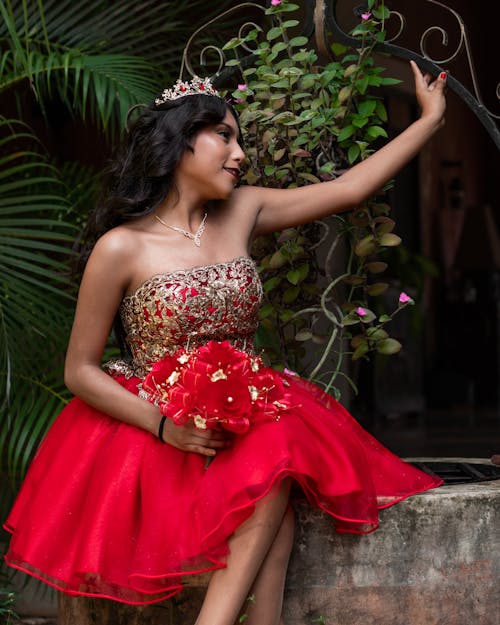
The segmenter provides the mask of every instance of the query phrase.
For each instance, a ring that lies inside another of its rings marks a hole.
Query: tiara
[[[165,89],[162,93],[160,97],[155,99],[155,104],[160,105],[168,101],[179,99],[179,98],[191,95],[202,95],[219,96],[219,94],[212,84],[209,78],[202,79],[195,75],[190,82],[185,82],[180,79],[177,80],[172,89]]]

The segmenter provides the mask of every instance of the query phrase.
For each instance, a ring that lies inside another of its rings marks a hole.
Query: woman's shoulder
[[[122,224],[111,229],[102,235],[97,241],[94,247],[92,254],[102,256],[111,256],[119,259],[120,257],[124,258],[129,256],[131,252],[136,252],[141,243],[142,238],[140,232],[135,228],[131,227],[127,224]]]
[[[228,201],[223,204],[228,208],[230,212],[235,214],[242,213],[247,215],[252,212],[257,212],[259,208],[262,188],[249,185],[243,185],[236,188]]]

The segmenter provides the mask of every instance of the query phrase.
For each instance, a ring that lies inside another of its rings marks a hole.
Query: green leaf
[[[304,280],[307,276],[309,272],[309,264],[304,264],[299,267],[291,270],[287,274],[287,279],[292,285],[297,285]]]
[[[363,284],[367,281],[365,276],[355,275],[348,275],[343,278],[343,282],[346,284],[353,286],[358,286]]]
[[[321,182],[319,178],[307,172],[298,172],[298,177],[309,182],[313,183],[317,183]]]
[[[373,296],[377,296],[381,294],[386,291],[390,284],[379,282],[371,284],[367,287],[366,291],[368,295]]]
[[[273,313],[275,312],[274,306],[271,303],[267,302],[260,307],[259,312],[259,317],[261,320],[264,319],[269,316]]]
[[[376,231],[377,235],[383,235],[381,234],[392,232],[396,224],[394,220],[388,217],[384,216],[380,216],[373,219],[376,224]]]
[[[300,341],[304,341],[309,340],[312,338],[313,334],[311,330],[307,328],[308,329],[303,329],[298,332],[295,336],[295,340]]]
[[[283,42],[278,42],[272,46],[272,52],[276,54],[284,50],[288,47],[287,43]],[[282,86],[287,86],[286,84]]]
[[[308,43],[308,38],[303,36],[298,36],[291,39],[290,38],[289,45],[291,47],[297,47],[306,46]]]
[[[348,48],[343,44],[338,43],[334,41],[331,45],[331,49],[334,55],[337,56],[342,56],[346,52]]]
[[[282,36],[283,32],[281,27],[273,27],[268,31],[266,35],[266,40],[271,41],[281,36]]]
[[[373,261],[365,264],[364,266],[367,271],[373,274],[376,274],[384,272],[387,268],[388,267],[387,263],[380,261]]]
[[[351,339],[350,344],[353,348],[357,348],[360,345],[364,343],[367,344],[367,342],[366,338],[364,334],[360,334],[356,335]]]
[[[381,77],[380,80],[379,84],[385,86],[392,86],[403,83],[402,82],[402,80],[388,77]]]
[[[235,37],[234,37],[224,44],[222,47],[223,50],[229,50],[234,49],[242,45],[243,40],[241,38]]]
[[[273,254],[269,260],[268,265],[270,269],[278,269],[285,265],[287,261],[286,257],[282,252],[282,250],[278,250]]]
[[[381,100],[377,100],[376,107],[376,113],[380,120],[386,123],[388,119],[387,112],[386,108],[384,104]]]
[[[364,257],[369,255],[373,253],[377,248],[377,243],[374,236],[370,234],[364,237],[356,243],[355,248],[355,254],[360,257]]]
[[[400,245],[402,240],[399,236],[392,233],[384,233],[379,239],[379,244],[385,247],[391,247]]]
[[[358,129],[363,128],[369,121],[368,119],[364,117],[357,116],[352,118],[352,125],[356,127]]]
[[[368,87],[370,83],[370,77],[367,73],[365,75],[358,79],[355,84],[359,92],[363,95],[365,94]]]
[[[285,304],[289,304],[296,300],[298,296],[300,293],[300,287],[298,286],[293,286],[286,289],[283,294],[283,303]]]
[[[367,336],[376,341],[383,339],[388,338],[388,333],[384,330],[381,328],[375,327],[371,327],[366,329]]]
[[[382,340],[378,343],[376,348],[378,353],[385,355],[391,355],[396,353],[400,351],[402,347],[400,342],[392,338],[388,338]]]
[[[356,131],[355,127],[351,125],[347,125],[341,130],[337,138],[338,141],[340,142],[344,141],[352,136]]]
[[[358,144],[354,143],[349,147],[348,154],[348,158],[349,164],[352,164],[358,157],[360,153],[360,148]]]
[[[368,135],[371,139],[375,139],[379,137],[383,137],[387,138],[387,133],[385,129],[380,126],[376,125],[374,125],[366,129],[366,135]]]
[[[367,342],[361,342],[355,350],[352,355],[352,360],[356,361],[357,360],[361,358],[368,353],[369,349]]]
[[[377,105],[377,100],[368,99],[370,100],[365,100],[359,103],[358,107],[358,111],[360,115],[365,117],[369,117],[373,114],[376,109]]]
[[[301,62],[306,61],[310,58],[311,53],[312,52],[304,50],[300,50],[302,51],[296,52],[292,55],[292,60],[297,62]]]
[[[368,324],[375,320],[376,316],[372,311],[364,306],[363,305],[364,315],[358,315],[355,310],[353,314],[355,314],[360,317],[359,318],[362,324]]]

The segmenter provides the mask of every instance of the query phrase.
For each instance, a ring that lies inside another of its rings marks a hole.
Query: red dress
[[[228,537],[252,513],[255,503],[283,478],[290,475],[312,503],[331,516],[337,532],[367,533],[378,528],[378,511],[416,493],[438,486],[440,482],[396,457],[373,438],[334,399],[300,377],[283,374],[292,406],[278,419],[255,424],[246,434],[235,436],[232,446],[218,453],[207,469],[204,457],[163,444],[147,432],[103,414],[76,398],[62,411],[39,448],[5,526],[12,536],[6,562],[70,594],[105,597],[128,603],[144,604],[164,600],[181,590],[184,577],[224,566]],[[155,362],[182,346],[194,347],[215,340],[228,340],[240,350],[251,350],[262,290],[253,260],[243,257],[227,262],[152,277],[123,301],[120,310],[133,360],[109,363],[108,370],[118,383],[137,395],[139,383]]]

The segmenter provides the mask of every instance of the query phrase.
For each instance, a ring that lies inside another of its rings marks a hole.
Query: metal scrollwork
[[[256,9],[264,12],[266,8],[261,5],[253,2],[243,2],[223,12],[204,24],[193,33],[189,39],[184,49],[180,71],[179,78],[183,79],[185,70],[193,77],[197,74],[194,70],[190,60],[191,48],[192,44],[201,32],[218,21],[219,21],[238,11],[249,8]],[[223,50],[215,45],[208,45],[203,48],[200,54],[200,66],[206,65],[206,55],[209,50],[215,51],[219,59],[219,64],[217,69],[214,73],[213,77],[219,76],[224,68],[226,58]],[[243,38],[246,29],[255,28],[262,30],[255,22],[247,21],[239,28],[238,37]],[[242,47],[251,54],[253,51],[246,43]]]
[[[436,34],[440,35],[442,46],[448,45],[448,34],[445,29],[439,26],[431,26],[424,31],[420,38],[420,48],[419,53],[395,44],[405,30],[406,22],[403,14],[398,11],[390,10],[390,18],[399,20],[397,32],[384,42],[378,42],[374,45],[375,50],[406,60],[414,60],[423,70],[435,75],[446,69],[445,65],[457,58],[461,53],[465,52],[472,81],[474,94],[465,88],[463,84],[449,74],[446,85],[465,102],[483,125],[500,151],[500,131],[495,120],[500,119],[500,115],[493,114],[485,105],[481,96],[470,43],[465,23],[458,12],[437,0],[424,0],[449,12],[458,23],[460,36],[457,47],[451,55],[441,59],[433,58],[429,51],[429,38]],[[302,26],[302,34],[313,40],[317,51],[323,59],[331,57],[331,40],[355,48],[361,45],[360,39],[351,36],[340,27],[337,20],[337,8],[340,0],[304,0],[305,13]],[[254,2],[243,2],[220,14],[196,30],[188,41],[183,53],[180,75],[181,79],[186,70],[192,77],[196,74],[190,61],[191,47],[193,42],[201,32],[216,22],[238,11],[251,8],[264,12],[266,7]],[[208,51],[215,52],[218,57],[218,67],[212,77],[215,83],[224,78],[226,57],[223,50],[214,45],[207,45],[200,53],[200,65],[205,66]],[[247,28],[261,29],[255,22],[248,21],[239,28],[238,38],[243,38]],[[242,47],[252,56],[253,50],[245,43]],[[496,97],[500,100],[500,81],[496,88]]]
[[[500,119],[500,115],[493,114],[485,105],[481,96],[470,43],[465,23],[459,13],[437,0],[424,0],[448,11],[457,21],[460,31],[460,38],[457,48],[451,55],[444,59],[434,59],[428,52],[428,41],[431,34],[440,33],[443,46],[448,44],[448,34],[445,29],[438,26],[433,26],[425,30],[420,39],[420,54],[411,50],[394,44],[403,32],[405,24],[404,16],[396,11],[390,11],[391,17],[397,17],[400,21],[399,31],[387,41],[375,44],[375,50],[406,60],[414,60],[426,71],[434,75],[438,74],[447,68],[442,66],[457,58],[459,54],[465,51],[473,86],[474,94],[465,88],[466,87],[451,75],[447,78],[447,86],[463,100],[478,118],[489,134],[496,146],[500,149],[500,132],[495,120]],[[338,0],[309,0],[314,3],[315,23],[315,36],[317,45],[320,50],[328,49],[327,41],[330,33],[333,40],[352,47],[358,47],[362,44],[358,39],[347,34],[339,25],[336,18]],[[500,100],[500,82],[496,88],[496,97]]]

